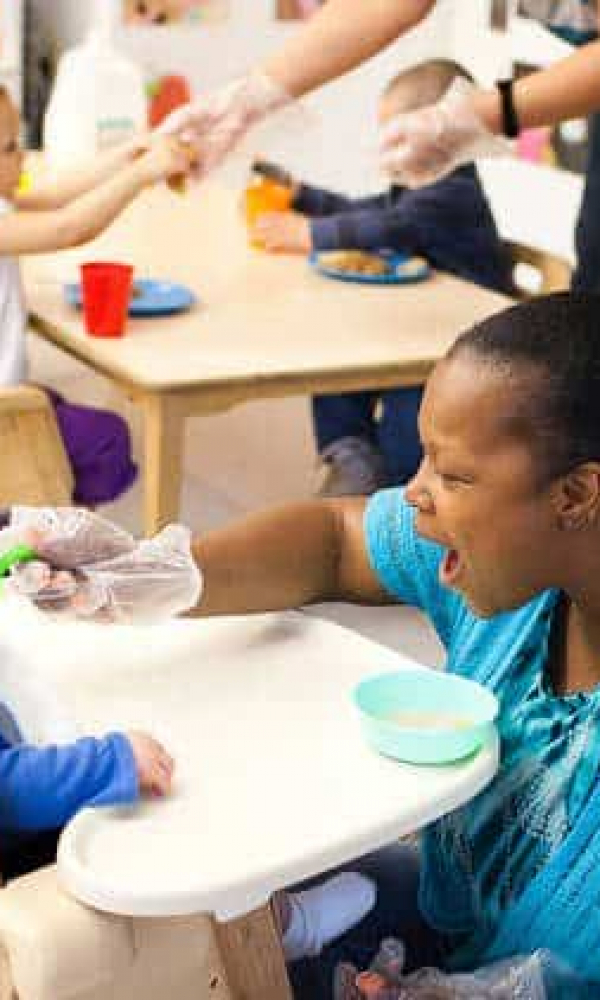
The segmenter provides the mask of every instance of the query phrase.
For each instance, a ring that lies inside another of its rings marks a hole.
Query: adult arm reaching
[[[296,99],[363,63],[422,21],[435,5],[435,0],[330,0],[277,51],[239,80],[195,100],[169,117],[161,128],[197,142],[201,174],[207,174],[234,148],[250,127]],[[450,93],[428,109],[399,116],[388,125],[384,134],[383,166],[398,182],[412,186],[429,183],[474,157],[504,153],[502,104],[497,89],[473,87]],[[521,128],[549,125],[600,109],[600,41],[591,41],[561,61],[515,82],[513,90],[514,105]]]
[[[0,552],[25,544],[35,550],[39,559],[14,567],[7,588],[29,598],[39,609],[54,616],[131,624],[152,623],[184,613],[203,616],[280,610],[333,599],[377,604],[391,601],[370,567],[363,535],[364,500],[344,499],[292,504],[246,518],[231,527],[215,531],[193,541],[189,531],[180,525],[170,525],[152,539],[137,542],[131,535],[91,511],[69,508],[13,508],[10,526],[0,533]]]

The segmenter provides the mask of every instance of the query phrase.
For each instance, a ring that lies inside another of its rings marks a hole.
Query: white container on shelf
[[[68,166],[93,156],[98,151],[117,144],[145,128],[147,121],[147,105],[143,74],[135,62],[119,51],[113,39],[118,7],[113,2],[103,1],[97,5],[97,13],[90,31],[83,43],[67,51],[60,60],[55,83],[44,121],[44,146],[50,166]]]

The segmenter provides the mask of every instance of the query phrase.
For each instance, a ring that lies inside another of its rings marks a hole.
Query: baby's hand
[[[268,251],[306,254],[312,250],[312,238],[309,220],[302,213],[292,212],[275,212],[260,215],[253,228],[253,235],[264,247]]]
[[[130,732],[126,734],[132,749],[136,764],[139,783],[141,792],[158,797],[164,796],[170,793],[175,763],[173,759],[159,742],[152,737],[142,732]]]

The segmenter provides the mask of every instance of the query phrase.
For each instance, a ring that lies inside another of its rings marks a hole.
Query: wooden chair
[[[71,503],[73,479],[52,406],[46,394],[40,389],[33,386],[0,387],[0,508],[14,504],[38,505],[42,504],[65,505]]]
[[[539,273],[540,282],[539,287],[534,293],[527,290],[515,282],[514,295],[519,299],[531,297],[531,294],[548,294],[555,291],[567,290],[570,286],[572,269],[566,261],[553,254],[519,243],[507,241],[506,245],[510,253],[514,269],[520,264],[526,264]]]

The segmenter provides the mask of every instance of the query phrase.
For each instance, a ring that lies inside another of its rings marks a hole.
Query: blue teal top
[[[437,573],[444,549],[417,536],[413,512],[399,488],[377,493],[368,504],[365,519],[366,544],[371,565],[386,590],[398,600],[422,609],[429,617],[447,651],[447,670],[478,681],[495,692],[500,706],[498,725],[501,741],[501,764],[496,778],[476,799],[430,826],[424,833],[420,906],[428,923],[445,932],[458,934],[464,943],[452,964],[466,968],[481,964],[489,955],[508,915],[576,826],[593,792],[600,764],[600,689],[559,697],[553,691],[545,672],[552,619],[560,594],[556,591],[544,592],[522,608],[484,620],[477,618],[460,595],[441,586]],[[560,941],[561,957],[578,968],[576,955],[568,954],[572,935]],[[598,923],[596,895],[588,903],[592,922]],[[597,950],[593,970],[600,980],[600,954]]]

